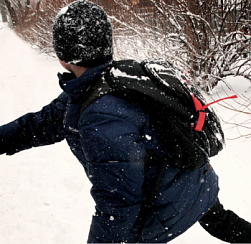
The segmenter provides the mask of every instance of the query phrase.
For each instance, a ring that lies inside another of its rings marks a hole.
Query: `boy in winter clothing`
[[[105,12],[97,5],[85,0],[80,0],[70,4],[61,11],[56,18],[53,29],[53,45],[60,62],[70,73],[59,74],[59,83],[63,91],[56,99],[36,113],[29,113],[8,124],[0,126],[0,153],[10,155],[29,148],[56,143],[66,139],[71,150],[82,165],[92,185],[91,193],[96,203],[96,210],[90,229],[88,242],[97,243],[127,242],[132,243],[138,242],[163,243],[170,241],[183,233],[197,221],[211,234],[224,241],[235,243],[242,243],[251,242],[251,225],[230,211],[225,211],[218,199],[218,178],[211,166],[207,164],[200,169],[190,170],[179,170],[170,166],[166,168],[158,196],[147,215],[146,220],[143,224],[143,230],[139,233],[139,221],[138,216],[144,199],[148,198],[153,186],[158,178],[163,162],[170,159],[168,149],[163,144],[159,135],[156,131],[149,115],[145,109],[121,97],[109,94],[100,98],[81,112],[82,106],[86,98],[86,93],[95,79],[104,79],[104,74],[113,64],[112,29],[111,24]]]

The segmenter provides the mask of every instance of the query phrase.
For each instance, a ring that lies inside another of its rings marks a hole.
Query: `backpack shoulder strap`
[[[147,87],[142,87],[145,83],[138,82],[141,80],[147,80],[151,83],[151,79],[145,76],[145,74],[140,64],[133,60],[124,60],[122,61],[114,61],[111,67],[106,70],[104,74],[96,80],[95,79],[86,91],[85,91],[83,104],[81,109],[81,113],[91,104],[98,99],[105,95],[113,93],[117,95],[123,95],[127,94],[128,99],[134,97],[132,96],[142,94],[142,89],[147,89]],[[148,86],[150,90],[152,85],[150,84]],[[140,100],[135,96],[136,100]]]
[[[81,115],[85,109],[95,101],[105,95],[111,93],[115,91],[115,89],[111,87],[107,81],[105,80],[103,76],[98,79],[94,81],[93,82],[85,92],[85,99],[82,105],[81,111]]]

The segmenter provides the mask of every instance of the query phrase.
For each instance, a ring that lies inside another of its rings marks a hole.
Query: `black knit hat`
[[[53,43],[54,49],[59,59],[67,63],[73,64],[78,66],[89,67],[97,66],[105,63],[111,60],[113,53],[112,30],[111,24],[104,10],[99,6],[91,2],[84,0],[79,0],[70,4],[61,10],[55,20],[53,28]]]

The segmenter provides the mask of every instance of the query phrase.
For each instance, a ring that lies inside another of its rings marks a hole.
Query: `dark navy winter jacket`
[[[76,78],[70,73],[59,74],[60,87],[64,90],[62,94],[39,112],[27,114],[12,122],[0,127],[0,153],[11,155],[19,151],[33,147],[52,144],[66,139],[72,152],[83,166],[92,185],[91,193],[96,203],[96,211],[91,224],[88,242],[135,242],[137,230],[136,225],[137,217],[144,197],[148,195],[160,171],[162,161],[168,154],[168,148],[164,148],[158,135],[149,121],[149,117],[145,110],[121,98],[111,95],[106,95],[94,102],[81,113],[80,111],[85,98],[85,92],[93,81],[106,69],[108,65],[104,65],[87,70],[80,78]],[[218,178],[212,168],[209,170],[210,165],[205,165],[202,169],[180,171],[169,166],[166,170],[159,195],[144,227],[140,242],[168,242],[184,232],[204,215],[216,202],[218,191]],[[156,161],[145,164],[150,151]]]

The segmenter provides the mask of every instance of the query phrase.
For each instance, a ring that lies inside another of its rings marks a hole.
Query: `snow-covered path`
[[[0,155],[0,243],[85,243],[88,233],[88,228],[94,208],[93,202],[89,195],[90,186],[84,174],[83,168],[72,155],[65,142],[47,147],[43,147],[25,151],[10,157]],[[0,124],[6,123],[27,112],[39,111],[42,106],[47,104],[61,93],[58,85],[57,72],[62,70],[56,59],[45,56],[39,55],[5,26],[0,32],[0,71],[1,75],[0,88],[1,110]]]
[[[28,150],[9,157],[4,155],[0,155],[0,244],[5,243],[86,243],[91,217],[94,211],[94,205],[89,193],[90,185],[81,166],[70,152],[65,142],[54,145]],[[44,55],[39,55],[20,39],[6,26],[0,23],[3,27],[0,31],[0,103],[0,124],[6,123],[27,112],[38,111],[42,106],[47,104],[61,92],[57,82],[57,72],[62,70],[56,59],[51,58]],[[251,203],[250,182],[251,166],[249,162],[251,154],[250,146],[250,140],[227,141],[227,147],[219,156],[212,160],[214,167],[220,178],[220,199],[225,206],[235,211],[241,216],[251,221]],[[223,243],[210,236],[197,224],[177,239],[171,243]],[[219,106],[222,115],[228,117],[233,116],[225,111]],[[231,137],[231,133],[236,133],[236,131],[227,131],[227,137]]]

